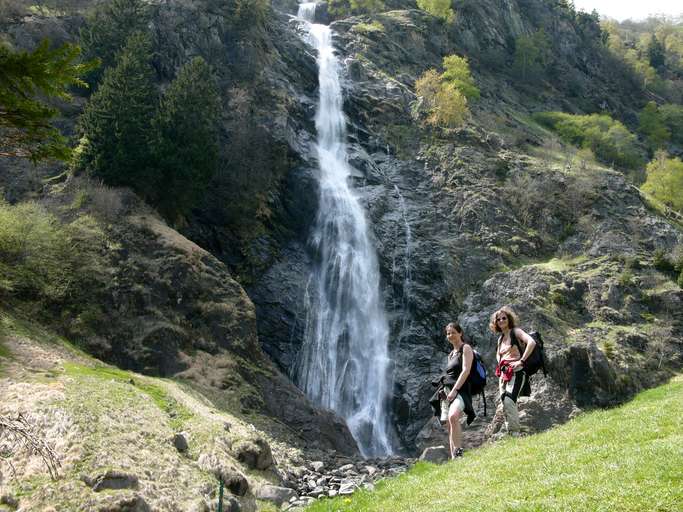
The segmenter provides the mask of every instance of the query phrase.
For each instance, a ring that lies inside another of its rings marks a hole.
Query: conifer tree
[[[173,220],[178,216],[186,214],[195,204],[200,194],[204,191],[216,169],[218,157],[218,124],[221,104],[216,83],[209,66],[201,57],[197,57],[181,68],[177,77],[168,88],[163,97],[153,123],[154,127],[154,160],[159,168],[160,186],[158,190],[159,194],[153,200],[165,216]]]
[[[96,85],[101,79],[105,70],[110,67],[115,65],[118,55],[124,47],[128,38],[135,32],[145,32],[149,18],[149,7],[141,0],[112,0],[97,7],[86,23],[80,34],[81,45],[85,56],[92,59],[97,58],[101,60],[102,66],[89,74],[88,81],[91,85]]]
[[[151,122],[157,97],[153,81],[153,70],[150,64],[151,54],[151,44],[146,34],[136,33],[129,38],[116,66],[105,71],[101,85],[91,98],[80,120],[81,143],[77,150],[74,166],[104,180],[108,184],[116,186],[130,186],[148,198],[156,180],[149,153],[149,145]]]
[[[76,46],[67,44],[55,49],[50,49],[49,41],[45,40],[35,50],[15,52],[6,44],[0,42],[0,156],[11,157],[26,157],[34,161],[51,158],[64,160],[69,157],[70,151],[66,140],[49,121],[57,115],[58,111],[47,103],[51,97],[69,101],[71,97],[68,91],[69,86],[86,86],[80,77],[94,67],[95,63],[78,63],[80,49]]]

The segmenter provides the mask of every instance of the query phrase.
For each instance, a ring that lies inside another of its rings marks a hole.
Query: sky
[[[677,16],[683,14],[683,1],[679,0],[574,0],[574,4],[577,10],[583,10],[590,13],[595,8],[600,15],[616,19],[620,21],[627,19],[640,20],[644,19],[651,14],[664,14]]]

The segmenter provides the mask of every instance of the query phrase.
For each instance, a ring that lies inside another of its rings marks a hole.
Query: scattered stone
[[[371,477],[376,474],[378,470],[376,467],[372,466],[367,466],[367,465],[363,468],[366,473]]]
[[[176,449],[181,453],[186,453],[189,447],[185,432],[175,433],[173,440],[173,443]]]
[[[356,485],[352,482],[346,482],[341,485],[338,491],[339,495],[349,495],[353,493],[356,489]]]
[[[419,460],[424,461],[435,463],[443,463],[448,461],[449,457],[448,451],[445,446],[433,446],[425,449],[419,458]]]
[[[268,501],[275,503],[278,507],[282,506],[285,502],[291,502],[292,498],[296,499],[296,493],[292,489],[270,485],[265,485],[256,490],[255,495],[257,499]]]
[[[355,465],[353,464],[347,464],[337,469],[339,472],[344,473],[354,470],[355,470]]]
[[[231,423],[225,421],[223,427],[226,432],[230,432],[232,427]]]
[[[338,492],[337,490],[332,489],[328,491],[328,497],[332,498],[336,496],[337,496]]]
[[[310,467],[316,472],[320,472],[324,469],[325,465],[325,463],[321,461],[314,461],[310,463]]]
[[[92,488],[96,493],[106,489],[118,490],[123,489],[136,489],[138,486],[138,478],[134,475],[118,471],[108,471],[105,473],[97,476],[93,478],[86,475],[82,476],[81,479],[85,484]]]

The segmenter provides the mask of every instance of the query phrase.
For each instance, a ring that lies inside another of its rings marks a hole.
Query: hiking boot
[[[454,459],[463,456],[464,452],[463,448],[457,448],[453,451],[452,458]]]

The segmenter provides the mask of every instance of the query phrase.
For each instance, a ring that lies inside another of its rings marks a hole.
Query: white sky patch
[[[646,18],[650,15],[665,14],[671,16],[678,16],[683,15],[683,2],[679,0],[574,0],[574,4],[577,10],[583,10],[590,13],[595,8],[601,16],[604,16],[622,21],[626,19],[638,20],[642,20]]]

